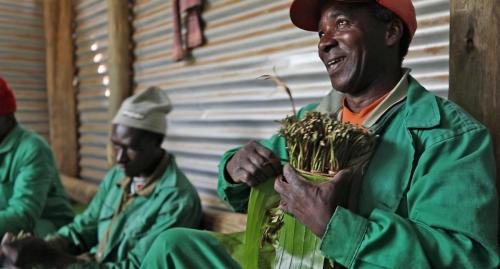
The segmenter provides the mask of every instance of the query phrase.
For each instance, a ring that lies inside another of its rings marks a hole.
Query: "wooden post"
[[[77,115],[76,114],[76,93],[73,84],[74,74],[75,70],[74,65],[74,49],[72,35],[73,11],[71,0],[43,0],[44,8],[44,25],[46,37],[46,66],[49,112],[50,140],[59,168],[61,172],[70,176],[77,176],[78,172]]]
[[[451,0],[450,73],[450,87],[449,98],[459,104],[476,118],[488,127],[494,142],[496,153],[497,183],[497,190],[500,186],[500,131],[500,44],[500,8],[498,0],[482,0],[478,1],[462,0]]]
[[[109,87],[110,91],[108,112],[110,121],[114,117],[124,99],[131,95],[132,91],[131,82],[131,48],[130,43],[131,35],[129,17],[129,1],[119,0],[107,0],[108,6],[108,26],[109,40],[108,53],[109,51],[108,65]],[[113,163],[114,161],[110,143],[108,143],[108,163]]]

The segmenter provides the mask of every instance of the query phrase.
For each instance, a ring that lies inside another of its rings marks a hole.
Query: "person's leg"
[[[230,255],[224,246],[209,232],[185,228],[172,228],[162,233],[154,242],[143,261],[141,268],[171,268],[180,269],[203,268],[242,268]]]

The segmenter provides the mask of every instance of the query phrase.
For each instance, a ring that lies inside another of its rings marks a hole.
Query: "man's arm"
[[[495,167],[491,141],[485,129],[468,132],[453,138],[433,144],[423,152],[416,167],[411,185],[407,194],[408,210],[408,218],[377,208],[366,218],[353,213],[341,207],[337,208],[324,234],[321,249],[326,256],[349,268],[373,267],[378,268],[497,268],[499,264],[497,237],[497,194],[495,188]]]
[[[218,194],[224,201],[228,202],[233,209],[240,212],[246,211],[248,201],[250,192],[250,187],[277,176],[281,173],[281,166],[279,158],[279,146],[274,148],[272,146],[280,140],[279,136],[274,136],[270,139],[259,142],[253,141],[241,148],[228,151],[223,156],[219,166]]]
[[[183,193],[176,193],[163,203],[163,206],[158,217],[152,226],[134,242],[131,242],[134,247],[128,252],[125,259],[110,263],[105,263],[100,267],[105,268],[139,268],[146,254],[157,237],[164,231],[173,227],[191,227],[193,228],[197,226],[201,217],[201,210],[187,197],[183,197]]]
[[[219,177],[217,190],[220,198],[228,203],[235,211],[240,212],[246,211],[250,192],[250,186],[258,184],[266,180],[273,179],[280,174],[282,170],[280,160],[287,158],[284,139],[278,135],[274,135],[269,139],[258,142],[254,141],[250,142],[242,148],[233,149],[224,154],[219,165]],[[237,159],[238,164],[232,166],[229,162],[234,161]],[[228,170],[233,170],[233,177]],[[239,176],[243,179],[233,179]]]
[[[85,211],[81,214],[75,217],[73,222],[60,228],[57,233],[47,236],[46,240],[33,237],[28,238],[11,242],[3,240],[7,242],[2,242],[2,252],[5,257],[4,262],[9,263],[23,267],[29,267],[35,264],[41,264],[58,268],[64,268],[69,263],[76,261],[76,255],[89,251],[94,246],[98,244],[98,232],[97,227],[100,210],[103,204],[116,170],[112,169],[106,176],[98,191]],[[35,255],[32,253],[40,253]]]
[[[46,203],[48,193],[54,179],[58,177],[57,169],[53,161],[52,155],[49,149],[41,146],[33,141],[29,151],[25,150],[16,154],[18,159],[15,160],[16,165],[19,169],[17,176],[11,182],[13,185],[13,193],[5,209],[0,211],[0,235],[9,232],[16,233],[22,230],[28,232],[32,232],[35,227],[36,221],[41,215]]]
[[[266,148],[272,152],[272,156],[268,156],[267,160],[272,162],[274,168],[260,166],[256,165],[254,171],[248,171],[249,169],[244,169],[251,174],[250,178],[257,175],[257,180],[248,184],[237,182],[240,180],[234,180],[228,170],[228,164],[237,153],[242,153],[243,148],[238,148],[232,149],[224,153],[219,163],[218,182],[217,192],[220,198],[228,203],[232,209],[238,212],[242,212],[246,211],[250,192],[250,186],[262,181],[261,177],[258,176],[261,170],[269,170],[262,174],[272,174],[271,178],[281,174],[282,165],[288,160],[288,154],[286,150],[286,143],[283,137],[277,135],[277,134],[268,139],[262,140],[257,144]],[[316,108],[318,104],[311,104],[304,107],[297,112],[297,117],[302,118],[306,112],[310,111]],[[263,163],[267,165],[265,161],[257,162],[253,161],[254,164]],[[280,165],[274,162],[274,160],[280,161]],[[243,156],[249,156],[246,152]],[[247,146],[251,143],[257,143],[255,142],[250,142]],[[273,170],[279,170],[277,173]],[[241,167],[246,165],[238,165]]]
[[[250,187],[243,183],[234,183],[234,182],[227,173],[226,168],[227,163],[229,160],[240,148],[236,148],[228,151],[224,153],[219,163],[218,174],[218,179],[217,192],[220,198],[228,204],[234,211],[239,212],[245,212],[246,210],[250,192]]]
[[[62,237],[69,241],[71,248],[71,254],[78,254],[89,251],[93,247],[98,244],[98,229],[99,215],[105,199],[113,181],[117,169],[116,167],[107,173],[96,194],[84,212],[76,216],[72,222],[60,228],[57,233],[47,238],[50,244],[52,240],[56,245],[60,238]]]
[[[193,228],[197,226],[201,217],[201,208],[197,201],[190,196],[176,189],[164,189],[162,195],[157,196],[156,200],[149,202],[152,204],[162,204],[158,214],[153,223],[145,223],[144,228],[135,236],[133,235],[128,237],[126,245],[130,246],[130,250],[126,252],[126,256],[119,260],[112,262],[99,263],[95,262],[83,262],[75,263],[67,267],[75,269],[80,268],[139,268],[146,254],[157,237],[166,230],[173,227],[189,227]]]

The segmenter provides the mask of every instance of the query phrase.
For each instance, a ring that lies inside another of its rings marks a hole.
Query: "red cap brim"
[[[290,17],[293,24],[299,28],[308,31],[318,31],[318,26],[319,20],[321,16],[321,7],[324,1],[325,0],[294,0],[291,5],[290,10]],[[372,2],[375,0],[335,0],[338,2],[346,2],[361,3]]]
[[[294,0],[291,5],[290,10],[290,17],[293,24],[299,28],[308,31],[318,31],[318,25],[321,15],[321,7],[325,0]],[[376,2],[390,10],[400,17],[409,32],[410,41],[413,39],[417,26],[415,10],[411,0],[400,1],[392,0],[334,0],[340,2],[362,3],[371,2]]]
[[[296,0],[292,2],[290,9],[290,17],[293,24],[299,28],[308,31],[318,31],[318,24],[320,16],[320,12],[321,4],[322,0]]]

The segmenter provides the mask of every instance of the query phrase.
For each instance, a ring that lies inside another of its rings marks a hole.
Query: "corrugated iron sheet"
[[[271,82],[258,79],[260,75],[276,73],[291,87],[298,106],[317,101],[332,88],[323,66],[316,55],[317,34],[298,30],[291,24],[288,15],[289,0],[255,0],[251,1],[223,0],[209,0],[203,15],[206,25],[207,46],[193,50],[191,59],[180,62],[173,62],[170,56],[172,45],[172,17],[170,1],[160,0],[137,0],[134,7],[133,36],[135,47],[134,79],[137,92],[153,85],[163,88],[168,92],[174,104],[174,110],[169,116],[168,138],[166,144],[169,151],[175,154],[179,165],[198,188],[207,207],[225,208],[215,194],[217,178],[217,165],[222,152],[251,140],[269,137],[277,128],[277,122],[292,110],[285,93]],[[448,88],[449,0],[414,0],[418,16],[419,28],[404,65],[413,68],[413,73],[429,90],[446,97]]]
[[[77,71],[77,76],[74,82],[77,86],[77,107],[80,124],[79,128],[80,166],[80,178],[96,181],[102,180],[107,170],[106,151],[107,134],[109,123],[108,114],[108,103],[107,96],[109,96],[107,69],[108,50],[107,1],[97,0],[74,0],[75,14],[75,55]]]
[[[48,107],[47,102],[45,54],[45,45],[43,13],[43,5],[41,1],[31,0],[14,1],[0,0],[0,76],[6,80],[15,93],[17,101],[18,107],[16,114],[17,119],[25,126],[30,129],[34,130],[43,136],[49,141]]]

